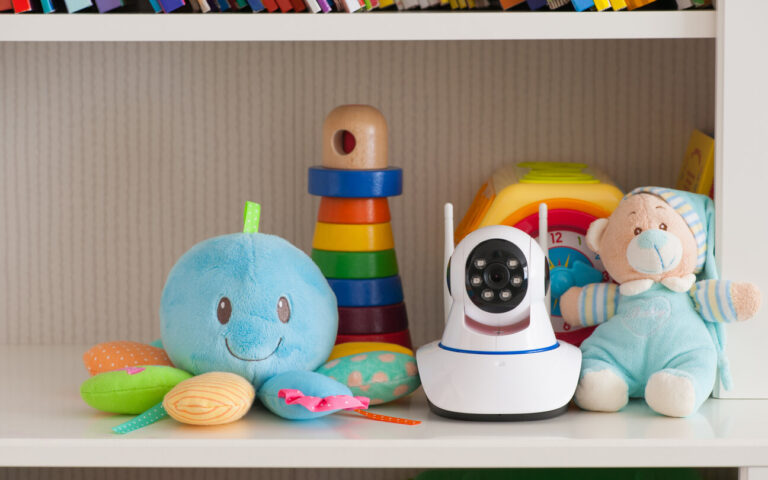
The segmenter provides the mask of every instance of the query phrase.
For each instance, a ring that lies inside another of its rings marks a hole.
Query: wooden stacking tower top
[[[386,119],[378,109],[368,105],[343,105],[332,110],[324,121],[322,137],[323,141],[323,154],[322,165],[327,168],[351,170],[370,170],[388,168],[388,129]]]

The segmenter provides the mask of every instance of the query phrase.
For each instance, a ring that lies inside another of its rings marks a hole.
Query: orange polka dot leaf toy
[[[212,238],[195,245],[179,259],[169,274],[162,294],[160,310],[162,349],[130,342],[112,342],[94,347],[83,356],[86,366],[93,377],[87,380],[90,405],[117,413],[136,413],[120,407],[121,401],[104,401],[115,397],[132,399],[150,390],[155,397],[142,399],[141,406],[152,405],[136,417],[112,429],[118,433],[127,433],[169,416],[183,423],[198,425],[216,425],[234,422],[246,414],[256,398],[270,411],[284,419],[305,420],[321,417],[340,410],[365,410],[370,405],[368,396],[355,396],[349,386],[334,377],[330,368],[316,372],[327,360],[334,345],[338,323],[336,297],[319,269],[308,256],[282,238],[257,232],[259,205],[248,202],[246,208],[244,232]],[[415,377],[415,366],[405,366],[409,361],[381,352],[353,377],[356,388],[369,379],[383,385],[392,375],[391,367],[399,364],[409,377]],[[413,389],[412,381],[388,387],[400,394]]]

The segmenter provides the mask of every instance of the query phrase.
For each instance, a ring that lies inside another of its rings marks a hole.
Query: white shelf
[[[574,409],[560,417],[546,421],[515,423],[477,423],[445,420],[429,412],[420,391],[410,399],[376,409],[380,412],[424,421],[420,426],[404,426],[372,421],[354,414],[337,414],[316,421],[294,422],[282,420],[262,410],[255,410],[238,423],[217,427],[189,427],[167,419],[123,437],[110,433],[110,428],[125,419],[91,410],[79,397],[79,384],[88,377],[80,360],[85,347],[0,347],[0,466],[121,467],[557,467],[695,466],[699,467],[768,466],[768,400],[709,400],[695,417],[677,420],[656,415],[638,401],[619,414],[588,413]]]
[[[484,40],[507,39],[625,39],[648,38],[713,38],[715,34],[715,11],[652,11],[648,12],[469,12],[465,13],[427,12],[310,15],[306,14],[180,14],[160,15],[148,14],[0,15],[0,41],[350,41],[373,40]]]

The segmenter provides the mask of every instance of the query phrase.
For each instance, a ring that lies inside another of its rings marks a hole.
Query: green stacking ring
[[[347,252],[313,249],[311,257],[320,268],[325,277],[335,279],[367,279],[393,276],[398,274],[398,269],[395,251],[394,249],[364,252]]]

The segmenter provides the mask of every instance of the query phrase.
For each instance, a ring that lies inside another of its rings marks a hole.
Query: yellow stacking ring
[[[313,242],[313,249],[335,251],[354,252],[388,250],[394,248],[394,242],[390,222],[371,224],[340,224],[317,222]]]

